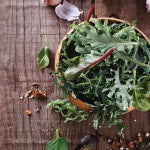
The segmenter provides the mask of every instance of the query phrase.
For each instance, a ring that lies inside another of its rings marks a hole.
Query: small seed
[[[20,96],[19,99],[22,100],[23,100],[24,96]]]
[[[124,150],[124,147],[121,147],[120,150]]]
[[[141,136],[141,133],[138,133],[137,136]]]
[[[145,137],[149,137],[150,135],[150,133],[147,132],[145,135]]]
[[[40,109],[36,109],[36,111],[35,109],[36,113],[40,112]]]
[[[107,141],[108,143],[112,143],[114,141],[112,139],[108,139]]]

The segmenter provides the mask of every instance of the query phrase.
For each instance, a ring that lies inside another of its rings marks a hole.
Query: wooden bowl
[[[67,36],[64,36],[64,37],[61,41],[56,52],[55,59],[55,70],[57,70],[57,66],[59,63],[60,59],[60,55],[59,54],[61,51],[63,41],[67,39]],[[101,17],[103,18],[98,18],[99,20],[104,21],[106,18],[108,20],[110,24],[113,23],[121,23],[126,22],[120,19],[105,17]],[[135,30],[140,33],[147,42],[150,43],[150,39],[139,29],[136,27],[135,26]],[[130,112],[134,110],[135,108],[132,106],[128,108],[128,112]],[[70,34],[73,30],[72,28],[67,34]],[[87,106],[86,102],[85,104],[85,108]],[[130,25],[130,23],[126,23],[129,25]],[[85,109],[79,108],[83,110]]]

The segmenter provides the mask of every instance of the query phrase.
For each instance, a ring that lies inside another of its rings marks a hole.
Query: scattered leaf
[[[39,52],[37,57],[37,61],[38,67],[42,69],[47,67],[49,65],[50,61],[50,51],[49,47],[45,46],[47,47],[42,48]]]
[[[59,136],[59,132],[57,128],[56,130],[56,139],[49,142],[46,146],[46,150],[68,150],[68,143],[66,139],[62,137]]]

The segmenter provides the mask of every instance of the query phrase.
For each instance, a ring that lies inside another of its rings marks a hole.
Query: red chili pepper
[[[93,14],[94,10],[95,9],[94,4],[93,4],[90,9],[88,14],[87,21],[89,22],[90,19],[92,14]]]

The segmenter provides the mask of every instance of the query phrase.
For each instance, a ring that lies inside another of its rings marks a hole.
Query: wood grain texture
[[[3,1],[0,1],[0,52],[1,50],[0,59],[0,150],[44,150],[47,142],[54,137],[54,132],[56,128],[59,128],[62,135],[67,138],[70,144],[70,150],[74,150],[75,146],[84,135],[90,133],[95,133],[90,120],[80,123],[70,123],[64,124],[62,119],[59,114],[57,114],[50,110],[46,110],[45,107],[49,100],[55,99],[61,96],[61,95],[57,88],[53,86],[54,77],[52,77],[48,74],[54,69],[54,63],[55,51],[60,41],[69,29],[69,23],[65,21],[58,19],[54,12],[54,8],[42,4],[40,0],[7,0]],[[141,28],[150,38],[150,22],[149,20],[150,16],[146,12],[144,0],[126,0],[126,2],[122,0],[119,1],[115,0],[95,0],[95,4],[96,8],[95,13],[99,16],[108,16],[115,14],[119,16],[119,18],[131,21],[131,20],[138,19],[138,27]],[[128,124],[130,128],[126,130],[125,136],[132,137],[138,132],[150,131],[150,116],[149,112],[145,113],[135,111],[133,112],[122,116],[124,122]],[[37,53],[40,47],[44,46],[45,42],[45,34],[48,36],[51,49],[51,66],[43,71],[37,68],[36,61],[35,62]],[[37,82],[40,84],[40,88],[47,92],[48,99],[44,100],[35,100],[37,99],[29,100],[27,99],[25,103],[18,98],[30,87],[33,82]],[[98,131],[104,136],[100,140],[98,150],[106,150],[108,145],[105,140],[106,136],[114,137],[116,134],[115,128],[111,128],[103,127]],[[80,9],[85,11],[81,17],[81,22],[86,17],[91,4],[91,2],[87,0],[70,0],[70,2],[77,5]],[[33,112],[31,117],[24,115],[24,110],[29,109]],[[40,113],[36,113],[35,110],[41,106]]]
[[[0,49],[1,53],[0,58],[0,125],[0,150],[44,150],[46,143],[54,137],[54,132],[56,128],[59,128],[62,135],[67,138],[70,143],[70,149],[73,149],[78,142],[81,136],[86,133],[86,129],[81,128],[79,123],[74,123],[64,124],[62,119],[59,114],[57,114],[50,110],[46,110],[45,107],[48,101],[60,97],[60,93],[56,87],[53,87],[54,78],[48,74],[54,69],[54,61],[55,51],[61,39],[69,29],[69,23],[58,18],[55,13],[53,7],[49,7],[41,3],[41,0],[7,0],[5,1],[0,1]],[[39,49],[45,45],[45,35],[48,35],[49,43],[51,50],[51,66],[43,71],[39,69],[36,64],[36,56]],[[40,88],[47,92],[48,98],[47,100],[26,100],[26,104],[18,98],[29,89],[33,82],[36,82],[40,84]],[[79,1],[70,0],[70,2],[77,5],[81,10],[85,10],[81,18],[83,20],[91,4],[87,0]],[[24,110],[28,109],[32,111],[32,116],[30,117],[24,114]],[[35,110],[41,106],[40,113],[36,113]],[[83,127],[88,123],[82,123]]]

